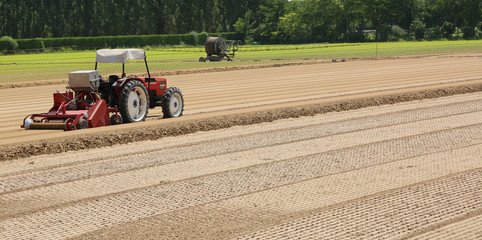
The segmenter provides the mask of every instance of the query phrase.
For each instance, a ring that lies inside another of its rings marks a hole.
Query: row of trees
[[[298,1],[276,0],[263,1],[258,10],[246,12],[244,17],[235,23],[235,29],[243,34],[248,40],[275,43],[289,42],[293,43],[300,42],[342,42],[375,40],[379,41],[396,40],[455,38],[462,36],[467,39],[482,38],[482,0],[341,0],[308,0]],[[366,34],[367,30],[377,30],[372,32],[376,34]]]
[[[120,35],[142,35],[188,33],[192,31],[221,32],[234,31],[233,25],[246,11],[256,9],[259,4],[257,0],[198,0],[194,1],[188,0],[0,0],[0,36],[8,35],[14,38],[59,37],[115,36]]]
[[[238,31],[249,41],[257,41],[265,43],[358,41],[375,40],[382,41],[415,38],[450,38],[460,31],[466,39],[482,37],[482,0],[300,0],[119,0],[0,0],[0,36],[6,35],[16,38],[98,36],[166,34],[196,32],[223,32]],[[375,39],[369,39],[366,30],[376,30]]]

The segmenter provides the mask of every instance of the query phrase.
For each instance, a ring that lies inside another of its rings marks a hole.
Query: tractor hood
[[[102,49],[97,51],[97,53],[96,62],[103,63],[126,63],[128,60],[133,59],[133,60],[138,59],[145,59],[145,51],[141,49]]]

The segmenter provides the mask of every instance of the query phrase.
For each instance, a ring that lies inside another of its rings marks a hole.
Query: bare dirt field
[[[64,89],[63,85],[0,89],[0,239],[332,239],[482,239],[482,56],[476,54],[460,56],[436,56],[405,59],[316,64],[273,68],[191,74],[168,77],[169,85],[180,87],[185,95],[186,106],[185,117],[163,120],[160,109],[151,110],[147,122],[69,132],[57,131],[25,131],[18,128],[26,114],[48,110],[51,106],[51,95],[57,89]]]
[[[412,59],[382,60],[316,64],[260,69],[252,69],[236,71],[189,74],[168,77],[168,85],[180,87],[185,96],[185,115],[181,118],[165,120],[160,109],[151,110],[149,120],[143,123],[129,124],[71,132],[47,130],[24,131],[19,126],[26,115],[48,111],[52,104],[52,92],[65,89],[65,85],[55,85],[8,89],[0,89],[0,147],[3,153],[0,158],[11,159],[20,156],[29,156],[39,154],[95,147],[154,138],[144,135],[152,131],[125,132],[155,126],[169,126],[197,120],[208,120],[223,116],[236,116],[292,107],[309,106],[351,100],[358,100],[356,108],[368,106],[366,99],[382,96],[398,96],[409,91],[417,95],[420,91],[431,90],[442,90],[437,93],[429,92],[424,96],[411,96],[410,99],[443,96],[450,87],[471,86],[467,89],[454,91],[450,94],[477,91],[482,87],[482,54],[472,54],[468,55],[419,57]],[[23,143],[28,143],[26,146],[7,152],[13,145],[18,146]],[[95,139],[75,138],[82,136],[91,136],[97,134]],[[255,116],[262,122],[265,114]],[[66,145],[65,138],[73,141]],[[216,121],[210,121],[210,125],[217,125]],[[186,129],[173,131],[186,133]],[[48,142],[49,140],[62,138],[62,140]],[[298,117],[299,112],[289,117]],[[396,99],[392,102],[401,101],[405,99]],[[31,143],[38,143],[33,148]]]
[[[272,122],[133,143],[80,151],[38,156],[0,163],[0,239],[59,239],[71,237],[77,239],[368,239],[480,239],[482,235],[482,102],[482,92],[430,99],[292,119],[285,119]]]

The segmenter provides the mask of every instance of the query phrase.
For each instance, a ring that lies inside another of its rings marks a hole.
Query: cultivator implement
[[[25,118],[21,127],[27,129],[62,129],[66,131],[80,129],[92,128],[124,123],[130,123],[144,121],[148,113],[148,109],[161,106],[164,118],[180,117],[183,113],[184,101],[181,91],[175,87],[167,88],[167,80],[163,78],[151,77],[146,58],[145,51],[141,49],[102,49],[97,51],[95,70],[69,72],[69,83],[67,87],[67,91],[62,93],[58,92],[53,94],[54,105],[47,113],[31,114]],[[130,59],[135,60],[144,59],[148,77],[126,77],[124,64]],[[112,75],[106,80],[101,78],[97,70],[98,63],[122,63],[122,76]]]
[[[78,71],[69,74],[69,84],[68,88],[75,91],[69,91],[61,93],[59,92],[53,94],[54,106],[46,113],[29,115],[24,120],[22,127],[26,129],[59,129],[67,131],[71,130],[107,126],[114,122],[121,117],[118,114],[117,107],[108,107],[105,100],[101,98],[99,94],[91,90],[95,89],[98,84],[97,71]]]

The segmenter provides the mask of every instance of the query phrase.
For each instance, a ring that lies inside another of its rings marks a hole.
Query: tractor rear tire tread
[[[137,86],[142,88],[147,97],[148,97],[147,91],[144,84],[140,81],[136,80],[132,80],[125,84],[125,85],[122,89],[119,99],[119,103],[118,105],[119,109],[119,113],[121,114],[123,121],[123,123],[128,123],[139,122],[144,121],[148,113],[148,109],[146,109],[146,113],[144,114],[143,118],[138,121],[135,121],[129,113],[128,106],[128,100],[130,92]]]

